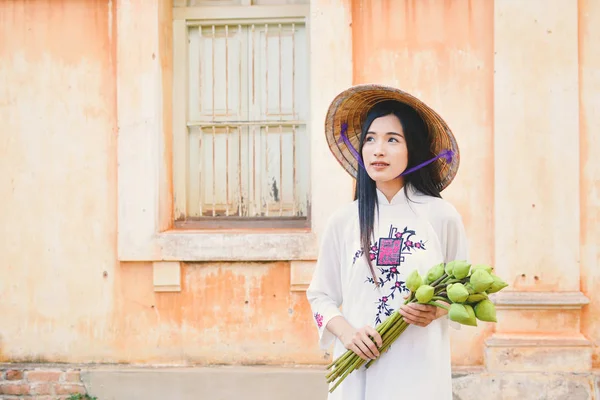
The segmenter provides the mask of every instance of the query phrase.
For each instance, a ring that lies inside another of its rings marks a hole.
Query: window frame
[[[310,5],[252,5],[173,7],[173,64],[174,68],[173,83],[173,206],[174,227],[181,229],[274,229],[287,231],[292,230],[309,230],[311,218],[310,200],[307,205],[307,215],[303,217],[215,217],[187,218],[187,180],[188,126],[188,78],[187,74],[188,58],[188,48],[187,31],[188,27],[200,24],[226,24],[239,25],[269,23],[289,23],[294,22],[304,24],[308,38]],[[310,133],[310,116],[306,122],[306,130]]]
[[[193,17],[239,19],[251,16],[268,15],[285,10],[296,17],[300,14],[307,18],[309,6],[240,6],[173,8],[172,1],[163,1],[141,9],[125,8],[118,14],[116,56],[118,134],[117,138],[118,154],[118,260],[123,261],[179,261],[190,262],[315,260],[317,252],[316,234],[310,229],[288,229],[284,230],[262,229],[181,229],[174,226],[173,171],[175,167],[172,152],[176,145],[172,130],[186,118],[178,121],[178,109],[174,107],[173,99],[182,88],[175,78],[179,72],[173,60],[181,55],[181,46],[174,45],[185,30],[186,20]],[[131,23],[134,16],[137,23]],[[307,120],[307,130],[311,124]],[[306,20],[307,30],[310,23]]]

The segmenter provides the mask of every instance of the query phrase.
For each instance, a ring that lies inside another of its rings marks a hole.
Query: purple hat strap
[[[438,159],[443,158],[450,163],[454,155],[454,151],[447,149],[442,151],[436,156],[426,161],[406,170],[398,176],[403,176],[413,172],[427,165],[432,163]],[[362,168],[366,169],[362,160],[362,158],[358,152],[353,146],[346,134],[347,130],[347,123],[343,123],[340,135],[340,139],[337,143],[343,142],[347,147]]]

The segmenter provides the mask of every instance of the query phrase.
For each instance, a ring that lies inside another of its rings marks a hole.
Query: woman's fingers
[[[420,326],[427,326],[431,321],[435,319],[435,307],[433,306],[426,305],[414,303],[411,303],[400,308],[399,312],[409,324],[412,324]]]
[[[350,351],[351,350],[362,359],[364,360],[368,360],[369,359],[360,348],[356,344],[352,343],[350,347]]]
[[[366,325],[365,329],[366,333],[374,340],[377,346],[377,348],[379,348],[383,345],[381,336],[377,330],[372,327]]]
[[[368,353],[365,353],[368,355],[373,357],[371,358],[375,358],[379,356],[379,353],[376,345],[375,344],[367,334],[364,330],[361,333],[361,338],[363,343],[368,349]]]
[[[375,357],[372,353],[368,347],[362,340],[363,339],[359,339],[354,342],[354,344],[360,352],[359,357],[362,353],[362,358],[366,360],[370,359],[374,359]]]

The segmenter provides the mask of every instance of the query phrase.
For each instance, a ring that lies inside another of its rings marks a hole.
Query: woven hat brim
[[[326,116],[325,127],[325,132],[329,148],[342,167],[353,177],[357,177],[358,162],[346,145],[340,138],[343,123],[347,124],[346,134],[354,149],[358,150],[362,125],[367,113],[375,104],[387,100],[395,100],[407,104],[417,111],[427,126],[432,153],[436,155],[445,150],[452,150],[454,154],[450,163],[443,158],[436,160],[432,165],[432,169],[438,190],[442,191],[452,182],[457,173],[460,162],[460,154],[456,140],[451,130],[441,116],[419,99],[410,94],[395,88],[373,84],[366,84],[353,86],[339,94],[331,103]]]

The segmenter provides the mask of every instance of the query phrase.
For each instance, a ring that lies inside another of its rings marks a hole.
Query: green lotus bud
[[[426,283],[429,284],[434,282],[441,278],[445,271],[444,270],[444,265],[445,264],[441,263],[437,265],[436,265],[429,270],[426,277]]]
[[[417,290],[415,293],[415,297],[416,297],[419,303],[425,304],[430,302],[434,294],[434,289],[432,286],[426,285],[421,285]]]
[[[464,261],[456,260],[458,261],[453,261],[449,263],[451,266],[447,268],[452,268],[453,276],[457,279],[462,279],[468,276],[471,265],[465,261]]]
[[[483,300],[475,305],[474,309],[477,319],[488,322],[497,322],[496,315],[495,305],[489,300]]]
[[[508,284],[501,279],[501,278],[493,274],[491,274],[492,277],[494,281],[491,286],[487,289],[487,293],[491,294],[494,293],[498,292],[508,286]]]
[[[454,264],[450,263],[447,263],[445,266],[445,272],[448,276],[452,276],[453,274],[453,272]]]
[[[470,305],[464,305],[466,310],[469,315],[469,319],[468,322],[465,323],[465,325],[473,326],[477,326],[477,322],[475,312],[472,306]]]
[[[481,269],[474,271],[470,278],[470,282],[472,285],[476,293],[484,292],[493,284],[494,280],[492,276],[487,272]]]
[[[450,320],[457,322],[464,325],[473,325],[473,321],[475,313],[471,316],[470,312],[465,305],[457,303],[452,303],[449,310],[448,315]]]
[[[473,294],[469,295],[466,301],[466,302],[470,304],[474,304],[478,303],[483,300],[487,300],[488,298],[487,294],[485,293],[476,293],[478,294]]]
[[[466,301],[469,296],[469,292],[464,286],[464,285],[460,283],[448,285],[447,290],[448,299],[455,303],[462,303]]]
[[[493,267],[488,265],[480,264],[476,265],[471,267],[471,273],[479,269],[482,269],[491,274],[493,271]]]
[[[405,284],[408,289],[412,292],[416,292],[419,287],[423,284],[423,280],[417,270],[413,270],[409,275],[406,280]]]

